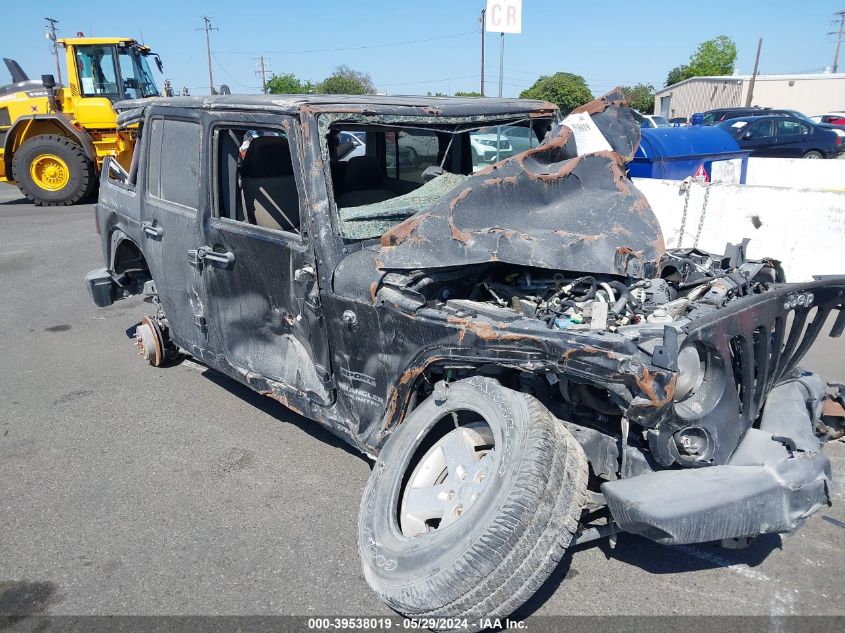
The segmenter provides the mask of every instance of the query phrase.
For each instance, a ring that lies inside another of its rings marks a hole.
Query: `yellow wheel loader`
[[[84,200],[95,190],[99,171],[105,157],[113,156],[125,169],[129,170],[135,138],[134,129],[117,130],[117,115],[112,105],[119,100],[160,96],[146,59],[153,56],[160,72],[162,68],[160,58],[147,47],[127,38],[78,38],[57,39],[58,44],[64,47],[67,67],[67,86],[57,85],[52,75],[42,75],[42,80],[31,80],[14,60],[3,58],[12,77],[12,84],[0,86],[0,182],[16,183],[23,194],[37,205],[52,206],[71,205]]]

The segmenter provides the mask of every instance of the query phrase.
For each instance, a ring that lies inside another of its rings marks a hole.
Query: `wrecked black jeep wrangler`
[[[138,125],[140,138],[129,173],[110,162],[104,169],[96,215],[106,266],[86,275],[87,288],[100,307],[131,294],[147,294],[157,311],[136,327],[136,342],[143,357],[159,366],[183,352],[318,422],[376,460],[360,509],[358,543],[366,580],[388,604],[403,614],[474,626],[480,617],[507,616],[527,600],[553,570],[567,546],[625,530],[665,544],[694,543],[793,531],[830,499],[831,468],[815,432],[827,391],[824,381],[797,365],[827,323],[832,337],[845,330],[845,278],[786,285],[777,261],[747,261],[743,243],[718,256],[693,249],[667,249],[650,206],[625,175],[639,141],[639,127],[616,92],[578,109],[611,148],[587,153],[550,103],[524,100],[309,96],[231,96],[119,103],[122,125]],[[530,147],[514,156],[512,138],[529,136]]]

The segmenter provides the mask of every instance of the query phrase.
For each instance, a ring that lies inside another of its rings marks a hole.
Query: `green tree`
[[[458,91],[454,93],[454,96],[459,97],[478,97],[482,96],[480,92],[474,91]]]
[[[665,84],[666,87],[670,86],[685,80],[691,77],[689,65],[680,65],[669,71]]]
[[[336,68],[333,74],[328,77],[317,85],[316,92],[324,94],[349,94],[353,95],[374,94],[376,90],[371,77],[368,73],[364,73],[356,71],[345,65],[341,65]]]
[[[702,42],[690,58],[689,65],[692,76],[719,76],[733,74],[737,53],[736,45],[731,38],[722,35],[715,38]]]
[[[314,87],[311,81],[298,79],[293,73],[285,73],[281,74],[273,74],[267,82],[267,92],[271,94],[306,94],[314,92]]]
[[[556,104],[565,115],[575,108],[593,99],[593,95],[582,76],[565,72],[559,72],[549,76],[542,76],[529,88],[520,94],[520,98],[525,98],[545,100]]]
[[[633,86],[622,86],[622,91],[630,107],[644,114],[652,114],[654,105],[654,95],[655,89],[653,85],[640,83]]]
[[[670,71],[666,80],[666,87],[696,76],[720,76],[733,74],[737,53],[736,46],[732,39],[727,36],[722,35],[700,43],[690,58],[688,64],[677,66]]]

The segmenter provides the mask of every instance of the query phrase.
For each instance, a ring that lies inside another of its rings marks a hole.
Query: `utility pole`
[[[207,50],[208,68],[210,90],[210,94],[214,95],[215,93],[212,70],[212,63],[209,31],[214,30],[220,30],[211,26],[211,18],[207,16],[201,16],[204,22],[204,26],[194,30],[204,30],[206,39]]]
[[[485,23],[486,9],[482,9],[480,19],[481,47],[481,71],[480,92],[481,96],[485,96],[485,34],[486,36]]]
[[[263,54],[256,60],[258,63],[258,69],[255,73],[260,76],[262,85],[262,91],[265,95],[267,92],[266,73],[264,59]]]
[[[844,10],[833,13],[838,17],[839,27],[838,32],[831,32],[827,35],[837,35],[836,45],[832,69],[832,73],[838,73],[838,63],[841,44],[843,40],[843,35],[845,35],[845,10]],[[836,23],[835,19],[832,23]]]
[[[62,78],[57,39],[57,31],[56,24],[59,22],[55,18],[49,17],[44,18],[47,23],[47,37],[52,43],[52,52],[55,58],[56,70],[56,76],[57,84],[62,84]]]
[[[498,97],[501,98],[503,94],[503,74],[504,52],[504,42],[505,40],[504,35],[504,31],[500,35],[500,45],[499,76]]]
[[[752,105],[753,94],[757,77],[760,57],[763,38],[759,38],[753,71],[748,90],[745,103],[746,108]]]

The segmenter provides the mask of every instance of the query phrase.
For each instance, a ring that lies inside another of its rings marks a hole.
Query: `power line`
[[[236,86],[246,89],[250,88],[242,84],[230,73],[228,71],[220,62],[216,57],[216,53],[212,53],[212,57],[217,64],[220,68],[231,80]]]
[[[366,45],[359,46],[318,49],[289,50],[285,51],[216,51],[220,54],[247,54],[252,55],[271,54],[287,55],[332,52],[339,52],[369,49],[400,46],[436,41],[453,38],[464,37],[470,35],[476,35],[475,31],[440,36],[422,39],[396,42]]]

